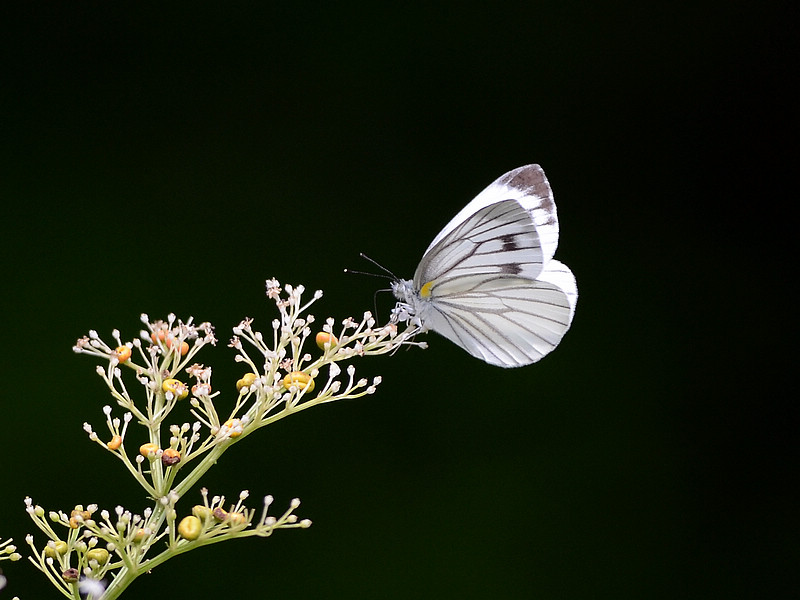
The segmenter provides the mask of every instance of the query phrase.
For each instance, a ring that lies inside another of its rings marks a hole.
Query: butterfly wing
[[[552,259],[558,240],[558,224],[552,191],[539,165],[529,165],[514,170],[497,179],[462,210],[431,243],[415,273],[414,286],[419,295],[417,312],[425,326],[448,338],[474,356],[494,365],[509,367],[520,366],[536,362],[556,347],[571,324],[577,298],[577,288],[573,274],[565,265]]]
[[[574,314],[577,297],[577,288],[571,271],[559,261],[549,261],[537,281],[505,274],[490,278],[483,275],[470,275],[451,280],[436,290],[436,295],[423,305],[422,319],[425,325],[463,348],[472,355],[490,364],[505,367],[519,367],[538,361],[557,346],[570,326]]]
[[[418,290],[426,283],[444,277],[455,277],[466,274],[503,272],[533,279],[541,272],[543,264],[553,257],[558,243],[558,221],[552,191],[541,167],[535,164],[521,167],[505,174],[488,186],[458,213],[433,240],[424,254],[414,276],[414,282]],[[503,262],[498,264],[498,253],[502,253]]]

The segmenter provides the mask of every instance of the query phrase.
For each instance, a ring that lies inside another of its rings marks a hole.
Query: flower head
[[[118,505],[113,512],[79,504],[72,512],[46,511],[27,498],[26,510],[39,529],[50,538],[42,552],[35,549],[33,535],[25,538],[33,550],[32,559],[38,568],[67,587],[78,583],[81,593],[97,600],[106,592],[105,576],[111,588],[118,585],[117,570],[132,565],[142,573],[151,559],[156,565],[192,546],[248,535],[269,536],[278,528],[308,528],[312,523],[293,514],[301,502],[295,498],[282,515],[267,514],[273,499],[267,495],[260,515],[244,504],[250,495],[243,490],[235,503],[227,504],[223,495],[210,499],[203,488],[203,504],[194,506],[190,514],[179,515],[179,501],[230,445],[240,442],[257,429],[317,404],[374,394],[382,377],[357,377],[354,363],[370,356],[392,353],[403,345],[425,346],[413,340],[420,324],[393,317],[381,327],[369,311],[360,318],[326,319],[319,325],[308,309],[324,296],[320,290],[308,296],[303,285],[282,285],[274,278],[266,282],[266,296],[274,302],[279,316],[267,324],[266,333],[256,330],[254,320],[246,317],[234,329],[230,346],[246,369],[235,385],[212,385],[212,368],[197,361],[197,355],[205,346],[217,344],[212,324],[169,315],[163,320],[140,315],[144,328],[137,338],[125,341],[118,330],[112,330],[110,343],[93,330],[75,342],[74,351],[101,359],[97,371],[116,403],[102,408],[108,433],[99,434],[89,423],[83,425],[90,439],[123,463],[154,503],[138,516]],[[128,424],[144,425],[146,436],[127,438]],[[0,544],[0,559],[11,552],[11,560],[19,556],[7,542]],[[219,394],[227,395],[229,402],[217,403]],[[184,411],[176,423],[174,411]]]

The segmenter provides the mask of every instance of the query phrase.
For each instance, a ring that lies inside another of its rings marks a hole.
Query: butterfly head
[[[398,302],[392,312],[392,320],[398,322],[409,321],[419,326],[423,325],[420,313],[422,308],[421,302],[429,293],[430,284],[426,284],[420,292],[416,291],[413,281],[409,280],[396,279],[391,284],[391,289]]]

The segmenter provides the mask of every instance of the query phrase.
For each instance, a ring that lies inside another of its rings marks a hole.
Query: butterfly
[[[433,240],[425,252],[412,280],[395,279],[391,290],[399,301],[392,315],[397,321],[409,320],[450,340],[475,357],[495,366],[518,367],[537,362],[557,346],[571,325],[578,296],[575,278],[568,267],[553,258],[558,242],[559,228],[552,190],[541,166],[533,164],[517,168],[499,177],[462,209]]]

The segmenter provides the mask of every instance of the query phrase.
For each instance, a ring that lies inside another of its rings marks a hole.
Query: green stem
[[[216,463],[218,459],[231,444],[229,443],[218,444],[211,449],[208,453],[182,481],[177,485],[174,491],[181,497]]]

